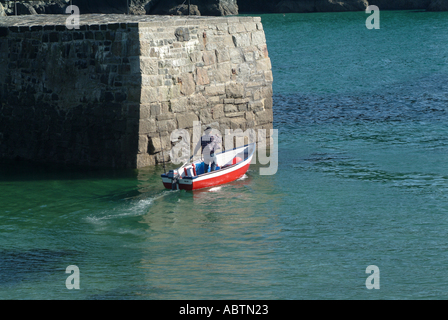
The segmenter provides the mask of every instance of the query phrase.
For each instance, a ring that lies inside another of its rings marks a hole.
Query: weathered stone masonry
[[[171,147],[169,135],[176,128],[191,129],[195,120],[205,124],[215,123],[223,134],[225,129],[272,128],[272,73],[263,28],[259,17],[190,17],[99,15],[82,15],[80,30],[68,30],[65,26],[66,16],[52,15],[0,18],[0,157],[112,167],[141,167],[155,164],[162,160],[160,147],[164,146],[166,161]],[[163,136],[160,142],[157,127]]]

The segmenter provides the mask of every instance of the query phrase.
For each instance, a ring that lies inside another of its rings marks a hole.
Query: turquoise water
[[[274,127],[279,129],[279,169],[275,176],[260,176],[258,164],[251,167],[245,178],[216,189],[206,189],[195,193],[164,191],[158,175],[164,170],[160,167],[137,170],[105,170],[2,162],[0,175],[0,299],[349,299],[447,299],[448,283],[445,272],[448,261],[448,47],[448,13],[404,12],[381,12],[381,30],[366,30],[366,13],[262,15],[274,74]],[[76,264],[80,270],[80,290],[67,290],[65,268]],[[380,290],[366,290],[366,270],[370,264],[380,268]]]

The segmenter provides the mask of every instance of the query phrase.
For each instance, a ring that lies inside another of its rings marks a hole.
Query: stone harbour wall
[[[68,30],[65,25],[66,15],[35,15],[25,17],[8,17],[0,19],[0,158],[33,160],[97,166],[137,168],[156,164],[162,160],[161,150],[163,145],[165,160],[169,160],[170,134],[175,129],[192,129],[194,120],[211,125],[224,133],[225,129],[272,128],[272,73],[263,28],[259,17],[190,17],[99,15],[82,15],[80,29]]]

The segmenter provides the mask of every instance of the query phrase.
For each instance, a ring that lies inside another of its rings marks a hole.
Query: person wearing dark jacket
[[[194,154],[196,154],[200,147],[204,160],[204,172],[208,172],[209,167],[211,167],[210,171],[214,171],[216,169],[217,163],[215,155],[216,151],[221,149],[222,139],[218,134],[212,134],[212,128],[208,126],[205,130],[204,134],[201,138],[194,150]]]

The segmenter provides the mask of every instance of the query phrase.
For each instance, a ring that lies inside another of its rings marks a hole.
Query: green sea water
[[[365,12],[262,15],[274,77],[274,127],[279,130],[279,168],[274,176],[259,175],[260,165],[252,165],[244,178],[221,187],[193,192],[166,191],[160,182],[161,167],[132,170],[114,170],[4,162],[0,166],[0,299],[448,299],[448,280],[445,275],[448,257],[448,13],[381,11],[381,30],[367,30]],[[380,290],[367,290],[365,268],[375,264],[380,270]],[[68,290],[65,285],[68,265],[77,265],[80,271],[80,290]]]

